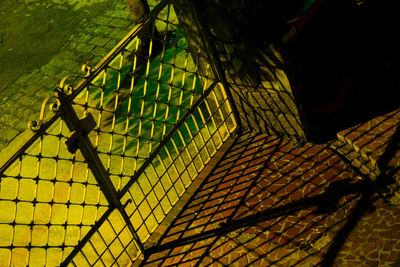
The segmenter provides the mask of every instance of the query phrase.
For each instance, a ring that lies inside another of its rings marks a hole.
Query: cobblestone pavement
[[[149,256],[144,263],[148,266],[168,266],[176,264],[218,266],[222,265],[237,266],[393,266],[398,261],[400,253],[400,207],[389,205],[375,192],[374,187],[337,154],[323,146],[310,143],[299,149],[286,141],[261,135],[245,135],[240,137],[200,186],[191,198],[185,197],[187,202],[186,206],[178,204],[177,214],[165,220],[153,236],[161,237],[158,242],[154,239],[153,244],[159,244],[148,251]],[[397,181],[400,177],[398,168],[394,177]],[[398,162],[399,150],[394,158]]]
[[[104,12],[102,16],[87,18],[81,21],[76,31],[78,33],[70,36],[68,43],[61,49],[59,53],[52,58],[49,63],[21,77],[1,92],[0,99],[0,151],[4,149],[13,139],[27,129],[27,125],[30,120],[34,120],[38,118],[40,111],[41,105],[44,99],[53,95],[53,90],[59,83],[62,78],[68,75],[82,75],[81,66],[86,63],[92,66],[96,65],[129,31],[134,26],[128,6],[122,1],[114,3],[114,8]]]

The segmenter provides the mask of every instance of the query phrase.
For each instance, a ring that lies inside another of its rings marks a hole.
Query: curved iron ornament
[[[44,122],[45,118],[46,109],[47,105],[48,107],[52,112],[57,113],[60,109],[61,103],[58,97],[54,96],[53,97],[49,97],[47,98],[43,101],[40,113],[39,120],[34,120],[29,122],[28,124],[28,128],[35,132],[40,132],[45,124],[49,123],[48,122]],[[55,101],[51,104],[50,101]]]
[[[124,38],[93,68],[86,64],[82,65],[81,70],[86,74],[83,76],[76,76],[72,75],[66,76],[60,81],[59,87],[54,89],[56,96],[45,99],[42,105],[39,121],[32,121],[28,123],[28,128],[35,132],[40,132],[48,122],[44,122],[44,118],[45,108],[48,102],[52,99],[56,99],[57,105],[51,105],[52,111],[56,113],[59,111],[60,101],[58,98],[61,91],[65,97],[66,95],[71,102],[83,89],[88,87],[101,71],[105,69],[108,65],[117,55],[123,51],[127,44],[135,38],[145,25],[149,23],[171,0],[166,0],[159,4],[151,11],[143,22],[136,25],[125,38]],[[66,82],[71,78],[80,78],[81,80],[74,86]],[[54,118],[48,120],[54,122]]]
[[[65,76],[60,82],[59,87],[54,88],[55,96],[49,97],[43,101],[39,117],[39,120],[33,120],[28,123],[28,128],[35,132],[40,132],[42,129],[44,124],[46,124],[45,120],[46,106],[48,106],[50,110],[54,113],[60,111],[61,106],[61,102],[59,97],[60,91],[66,96],[72,95],[75,90],[74,86],[66,82],[70,78],[76,78],[85,79],[90,76],[92,72],[92,68],[87,64],[83,64],[81,70],[86,74],[83,76]]]
[[[63,78],[55,89],[55,95],[45,99],[42,104],[40,114],[38,119],[29,122],[28,127],[32,132],[27,137],[22,146],[17,147],[10,157],[5,162],[0,164],[0,176],[17,160],[48,130],[60,117],[67,105],[64,103],[71,104],[76,97],[84,90],[90,86],[93,81],[119,54],[124,52],[125,47],[135,38],[145,25],[152,21],[165,6],[171,2],[171,0],[164,0],[154,8],[143,22],[138,24],[93,68],[86,64],[81,68],[84,73],[82,76],[67,76]],[[68,256],[60,266],[63,266],[71,262],[76,254],[86,244],[92,235],[88,234],[74,249]],[[97,231],[101,224],[99,222],[91,228],[91,233]],[[53,114],[48,115],[48,108]],[[72,82],[73,77],[77,80]],[[104,220],[108,217],[109,216],[104,216]],[[105,214],[110,215],[106,212]]]
[[[58,91],[58,89],[61,89],[62,90],[64,94],[68,96],[73,94],[75,90],[76,90],[80,87],[78,85],[76,89],[72,84],[68,83],[67,84],[67,80],[71,78],[77,78],[83,80],[85,80],[90,77],[93,72],[96,69],[91,67],[87,64],[83,64],[81,68],[81,69],[85,74],[84,76],[70,75],[64,77],[60,82],[59,87],[54,91]]]

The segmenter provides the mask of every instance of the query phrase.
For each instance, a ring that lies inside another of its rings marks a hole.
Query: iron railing
[[[191,48],[191,32],[183,32],[179,25],[179,15],[174,12],[172,1],[164,0],[154,7],[143,23],[136,25],[128,35],[94,68],[84,67],[86,74],[73,86],[66,85],[70,78],[63,79],[54,96],[43,103],[40,120],[29,124],[34,133],[0,166],[0,266],[125,266],[130,264],[142,254],[143,245],[210,159],[236,129],[237,123],[225,90],[208,64],[198,68],[199,55]],[[157,35],[144,31],[144,25],[151,25],[159,31]],[[138,37],[139,33],[150,38],[150,43],[144,44]],[[51,115],[45,115],[48,108],[52,110]],[[204,62],[213,62],[207,58]]]

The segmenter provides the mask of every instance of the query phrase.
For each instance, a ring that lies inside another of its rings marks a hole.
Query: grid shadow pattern
[[[94,69],[84,65],[85,77],[66,77],[56,90],[56,97],[51,98],[43,104],[40,120],[29,125],[36,132],[18,152],[1,168],[0,219],[0,265],[60,266],[124,266],[129,264],[141,254],[141,245],[156,228],[211,158],[235,130],[236,124],[224,88],[214,79],[209,64],[201,74],[191,56],[197,52],[190,50],[191,34],[181,30],[171,1],[161,1],[157,6],[150,5],[152,10],[143,23],[137,25]],[[98,156],[107,177],[114,188],[105,188],[93,174],[91,170],[94,158],[85,158],[79,149],[83,144],[78,142],[90,142]],[[69,105],[78,118],[94,118],[94,128],[90,130],[90,119],[81,119],[78,123],[78,131],[72,128],[63,113]],[[73,141],[76,134],[89,136],[87,141],[83,138]],[[48,116],[45,112],[49,105],[55,115]],[[109,203],[109,191],[117,203]],[[70,81],[77,85],[69,86]]]
[[[176,5],[180,13],[184,14],[179,20],[184,31],[192,31],[196,37],[190,45],[194,48],[198,48],[206,41],[208,50],[199,50],[201,55],[210,54],[219,77],[230,90],[241,125],[244,131],[262,132],[272,136],[280,136],[297,143],[303,142],[306,138],[304,118],[299,107],[300,103],[292,84],[290,65],[280,41],[268,39],[274,34],[274,29],[267,30],[270,20],[281,11],[274,10],[275,5],[281,7],[285,6],[284,2],[274,3],[245,3],[237,0],[233,5],[228,1],[206,1],[195,1],[199,21],[206,34],[205,38],[193,25],[189,25],[191,5],[184,1],[177,1]],[[199,61],[199,69],[204,62]]]
[[[45,133],[27,150],[1,175],[0,192],[0,266],[41,266],[59,264],[84,237],[107,210],[109,205],[81,153],[70,154],[65,145],[69,132],[62,120],[58,119],[50,129]]]
[[[398,195],[399,193],[399,179],[397,174],[399,169],[399,161],[400,127],[400,112],[398,109],[387,114],[375,117],[375,118],[342,131],[337,134],[338,140],[330,143],[329,147],[341,156],[362,175],[368,178],[376,183],[379,189],[379,193],[394,205],[398,205],[399,201]]]
[[[146,250],[146,258],[141,264],[145,266],[173,266],[183,264],[202,266],[245,266],[249,265],[260,266],[330,266],[334,263],[344,243],[347,250],[337,258],[342,263],[350,262],[360,264],[387,264],[394,263],[396,259],[386,257],[391,253],[392,248],[384,247],[383,242],[396,242],[396,237],[386,235],[395,230],[391,225],[380,225],[380,221],[388,220],[395,225],[395,220],[389,214],[398,214],[399,209],[390,209],[379,198],[372,183],[359,175],[335,153],[324,147],[307,143],[305,147],[300,149],[281,139],[251,134],[240,137],[206,179],[155,245]],[[361,225],[374,235],[354,232],[355,238],[345,241],[356,225]],[[381,250],[386,256],[379,260],[370,258]],[[351,253],[353,248],[357,248],[359,257]],[[378,243],[380,239],[382,247],[369,245]],[[387,210],[388,217],[380,217]],[[369,244],[367,249],[362,246],[365,242]],[[392,255],[397,258],[398,251]],[[384,233],[385,238],[380,237]]]

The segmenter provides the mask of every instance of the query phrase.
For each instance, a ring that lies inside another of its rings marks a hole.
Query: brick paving
[[[308,143],[302,148],[295,147],[290,143],[281,139],[249,134],[240,137],[193,195],[179,214],[175,215],[170,225],[165,224],[154,234],[161,237],[148,252],[149,257],[143,262],[145,266],[183,264],[190,266],[195,264],[217,266],[223,265],[238,266],[392,266],[398,261],[400,250],[400,207],[389,204],[376,193],[375,185],[352,166],[338,153],[326,146]],[[399,177],[400,153],[395,152],[388,169],[395,176]],[[393,135],[387,133],[388,138]]]
[[[36,120],[39,116],[41,105],[44,99],[53,95],[53,89],[58,85],[62,78],[68,75],[82,75],[81,66],[87,63],[91,66],[95,66],[129,31],[134,26],[129,7],[124,2],[118,3],[116,2],[113,8],[108,11],[104,12],[102,16],[87,18],[81,21],[76,31],[78,33],[70,36],[68,43],[61,49],[59,53],[52,58],[49,63],[21,77],[1,92],[0,103],[0,151],[6,147],[14,138],[27,129],[27,125],[30,120]]]
[[[379,160],[385,151],[400,122],[400,109],[384,115],[376,117],[373,119],[340,132],[337,135],[339,140],[346,142],[352,146],[353,150],[357,152],[362,156],[369,159],[374,166],[378,167],[377,165]]]
[[[400,204],[400,196],[397,188],[400,181],[399,171],[400,163],[400,127],[400,108],[387,114],[379,116],[340,132],[337,134],[338,140],[331,143],[330,147],[341,154],[355,167],[362,173],[378,183],[385,182],[385,177],[390,177],[391,181],[386,181],[389,185],[388,197],[391,203],[396,205]]]

